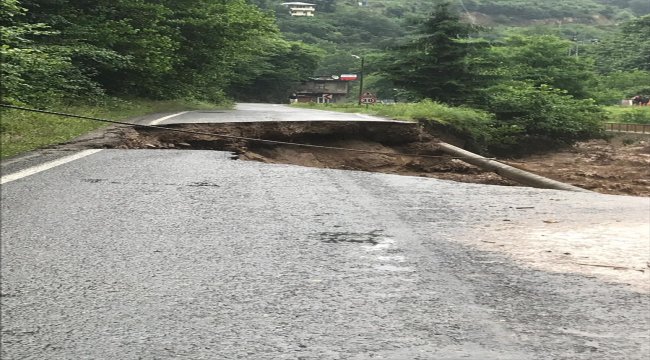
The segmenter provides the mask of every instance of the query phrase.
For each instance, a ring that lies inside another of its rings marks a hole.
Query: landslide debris
[[[207,124],[172,124],[158,128],[119,126],[102,133],[84,137],[63,146],[79,148],[170,149],[216,150],[233,152],[235,159],[325,168],[366,171],[435,178],[463,182],[512,186],[518,184],[447,155],[438,148],[437,141],[454,142],[450,135],[420,128],[418,124],[391,122],[370,122],[317,121],[313,122],[250,122]],[[650,196],[650,136],[623,134],[608,140],[596,140],[580,143],[561,151],[502,161],[508,164],[536,174],[597,192],[623,195]],[[316,145],[321,147],[304,147],[295,145],[259,142],[232,137],[240,137]],[[172,130],[188,131],[193,133],[176,132]],[[355,149],[353,151],[332,148]]]
[[[376,122],[311,121],[307,122],[261,122],[176,124],[166,125],[162,128],[151,128],[143,126],[119,127],[112,130],[99,141],[95,141],[93,147],[102,147],[128,149],[183,149],[231,151],[240,159],[270,163],[278,163],[312,167],[365,171],[436,178],[463,182],[502,185],[516,185],[516,183],[447,155],[438,148],[436,138],[413,123]],[[316,145],[318,147],[309,147],[287,144],[269,143],[240,139],[234,137],[271,140],[281,142]],[[172,130],[180,130],[188,132],[177,132]]]

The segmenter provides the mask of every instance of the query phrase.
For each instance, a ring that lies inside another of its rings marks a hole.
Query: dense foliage
[[[46,102],[91,99],[103,94],[124,97],[141,97],[154,99],[193,98],[218,102],[235,93],[242,96],[252,97],[259,92],[259,84],[269,78],[283,79],[267,90],[266,99],[280,99],[285,97],[294,83],[314,71],[319,53],[299,42],[289,42],[282,37],[271,14],[265,13],[243,0],[103,0],[91,2],[74,0],[3,0],[0,17],[2,29],[2,99],[6,101],[35,104]]]
[[[599,134],[600,105],[613,105],[636,94],[650,94],[650,3],[646,0],[553,0],[543,1],[521,0],[316,0],[316,17],[292,17],[280,0],[104,0],[91,2],[79,0],[3,0],[0,6],[2,101],[42,106],[65,103],[85,103],[109,97],[149,99],[196,99],[217,102],[229,100],[283,102],[298,82],[312,75],[332,75],[364,72],[365,88],[383,99],[418,102],[418,109],[441,109],[434,104],[471,107],[491,116],[480,122],[481,137],[457,120],[452,124],[472,138],[479,149],[496,153],[526,152],[522,144],[561,144]],[[366,60],[362,70],[360,56]]]
[[[584,140],[599,136],[602,131],[601,123],[604,117],[603,111],[591,99],[577,99],[562,90],[545,85],[538,86],[533,83],[515,81],[502,83],[485,89],[483,107],[495,115],[496,119],[490,132],[490,141],[485,145],[490,153],[501,155],[518,155],[569,144],[579,140]]]
[[[475,76],[470,69],[466,60],[479,46],[474,42],[465,39],[476,30],[472,25],[461,22],[459,16],[454,12],[450,11],[449,4],[444,3],[436,6],[431,16],[423,21],[414,34],[414,38],[403,45],[397,46],[392,55],[387,57],[388,64],[383,67],[383,72],[396,86],[405,88],[425,98],[448,103],[461,103],[468,98],[474,85]]]

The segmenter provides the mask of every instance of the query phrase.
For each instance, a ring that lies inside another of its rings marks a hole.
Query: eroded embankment
[[[202,124],[175,124],[156,128],[121,126],[88,134],[71,142],[56,147],[66,149],[93,148],[196,149],[230,151],[235,154],[234,158],[272,163],[282,163],[306,166],[368,171],[438,178],[466,182],[505,185],[517,185],[511,181],[447,155],[440,150],[438,140],[462,146],[463,142],[443,129],[428,128],[424,130],[414,123],[380,122],[311,121],[307,122],[261,122]],[[608,194],[650,196],[650,149],[647,136],[632,139],[628,133],[619,139],[589,141],[558,151],[503,162],[529,172],[585,189]],[[365,152],[252,141],[232,137],[245,137],[359,150]]]
[[[240,159],[272,163],[293,164],[303,166],[366,171],[436,178],[475,183],[507,185],[516,185],[511,181],[449,156],[439,149],[436,138],[413,123],[385,122],[310,121],[306,122],[262,122],[199,124],[173,124],[158,128],[140,126],[115,128],[103,136],[101,140],[96,139],[86,146],[131,149],[186,149],[231,151]],[[270,142],[251,140],[262,139]],[[298,144],[315,145],[304,146]]]

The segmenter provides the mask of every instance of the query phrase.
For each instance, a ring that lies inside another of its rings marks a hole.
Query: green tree
[[[476,32],[477,28],[469,24],[461,22],[458,14],[451,10],[449,3],[444,3],[436,6],[435,10],[430,17],[421,23],[414,37],[404,45],[397,47],[385,61],[381,72],[397,86],[416,93],[425,98],[448,103],[462,103],[477,85],[476,81],[477,77],[467,60],[472,53],[481,47],[482,43],[469,39],[470,34]]]
[[[637,70],[650,71],[650,15],[648,15],[632,20],[622,25],[619,31],[609,38],[604,40],[601,45],[597,47],[595,53],[597,69],[604,74],[614,71],[626,71]]]
[[[322,46],[329,44],[339,43],[343,42],[343,37],[336,25],[320,16],[315,18],[299,17],[288,18],[279,22],[279,26],[284,35],[288,40],[295,41],[302,41],[311,44],[318,44]]]
[[[604,112],[590,99],[584,100],[576,99],[562,90],[543,85],[538,87],[528,82],[514,81],[501,83],[483,90],[484,100],[483,108],[496,115],[496,122],[491,133],[491,139],[488,145],[488,152],[499,155],[511,155],[531,153],[550,149],[556,147],[570,145],[576,141],[589,139],[603,135],[601,124],[604,118]]]
[[[214,101],[223,100],[232,80],[241,78],[240,73],[252,73],[251,68],[268,66],[267,62],[274,57],[260,51],[258,44],[264,44],[279,40],[281,36],[270,13],[265,13],[245,0],[101,0],[93,2],[82,0],[24,0],[24,5],[28,10],[19,21],[24,28],[43,25],[52,30],[47,34],[34,32],[20,44],[30,44],[30,51],[48,49],[48,54],[60,53],[59,60],[67,60],[71,81],[66,81],[62,77],[50,76],[48,84],[57,83],[53,88],[83,84],[86,88],[95,83],[112,95],[154,98],[196,98]],[[62,67],[53,63],[42,64],[47,71]],[[40,72],[30,70],[21,72],[24,79]],[[16,69],[28,70],[26,63],[17,64]]]
[[[41,44],[56,47],[68,55],[73,65],[85,76],[97,82],[112,94],[148,95],[157,87],[162,76],[171,69],[175,61],[174,52],[178,47],[178,43],[174,41],[174,30],[162,24],[171,15],[170,11],[162,5],[142,0],[102,0],[91,2],[80,0],[24,0],[24,4],[29,10],[25,19],[27,23],[43,22],[55,31],[55,35],[38,39]]]
[[[229,93],[239,100],[262,102],[284,102],[297,84],[312,75],[317,65],[321,55],[319,49],[297,42],[288,42],[283,40],[275,39],[259,46],[260,54],[250,59],[257,64],[243,64],[242,71],[238,72],[229,89]]]
[[[631,71],[616,71],[595,78],[592,84],[592,96],[598,103],[603,104],[612,105],[619,104],[622,99],[629,99],[636,95],[643,94],[650,94],[650,71],[633,70]]]
[[[650,2],[649,2],[645,0],[631,0],[629,5],[632,11],[634,11],[637,15],[641,16],[645,15],[650,14]]]
[[[310,0],[315,4],[317,5],[317,11],[320,12],[324,12],[331,13],[336,11],[337,5],[337,0]]]
[[[572,42],[551,35],[535,36],[514,35],[506,38],[496,45],[489,49],[487,56],[491,58],[491,68],[487,70],[499,78],[509,81],[528,81],[537,86],[546,85],[565,90],[574,97],[581,98],[589,97],[589,84],[594,78],[594,68],[590,58],[575,56],[568,56],[572,47]]]
[[[334,14],[327,14],[330,21],[341,35],[339,43],[345,47],[351,47],[350,44],[362,44],[363,48],[383,47],[387,41],[391,43],[393,39],[402,36],[404,32],[399,24],[392,19],[377,13],[367,11],[366,8],[358,8],[342,8]]]
[[[0,94],[3,102],[24,103],[42,106],[54,102],[62,100],[64,96],[68,99],[74,99],[91,94],[97,95],[101,93],[101,89],[84,75],[71,62],[69,49],[40,43],[36,40],[47,39],[58,34],[43,23],[27,23],[22,20],[28,13],[17,0],[5,0],[0,5],[0,60]]]
[[[225,1],[187,0],[167,0],[162,3],[174,14],[168,20],[169,26],[176,29],[179,46],[174,54],[175,60],[174,66],[157,89],[161,91],[163,95],[175,97],[193,97],[213,101],[221,101],[226,96],[225,90],[234,77],[239,62],[246,59],[253,51],[253,42],[267,34],[275,32],[272,20],[258,9],[242,0]]]

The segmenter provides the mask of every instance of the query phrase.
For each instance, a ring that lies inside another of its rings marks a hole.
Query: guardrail
[[[606,131],[619,132],[641,133],[645,134],[646,133],[650,134],[650,124],[641,124],[619,123],[605,123],[604,126]]]

